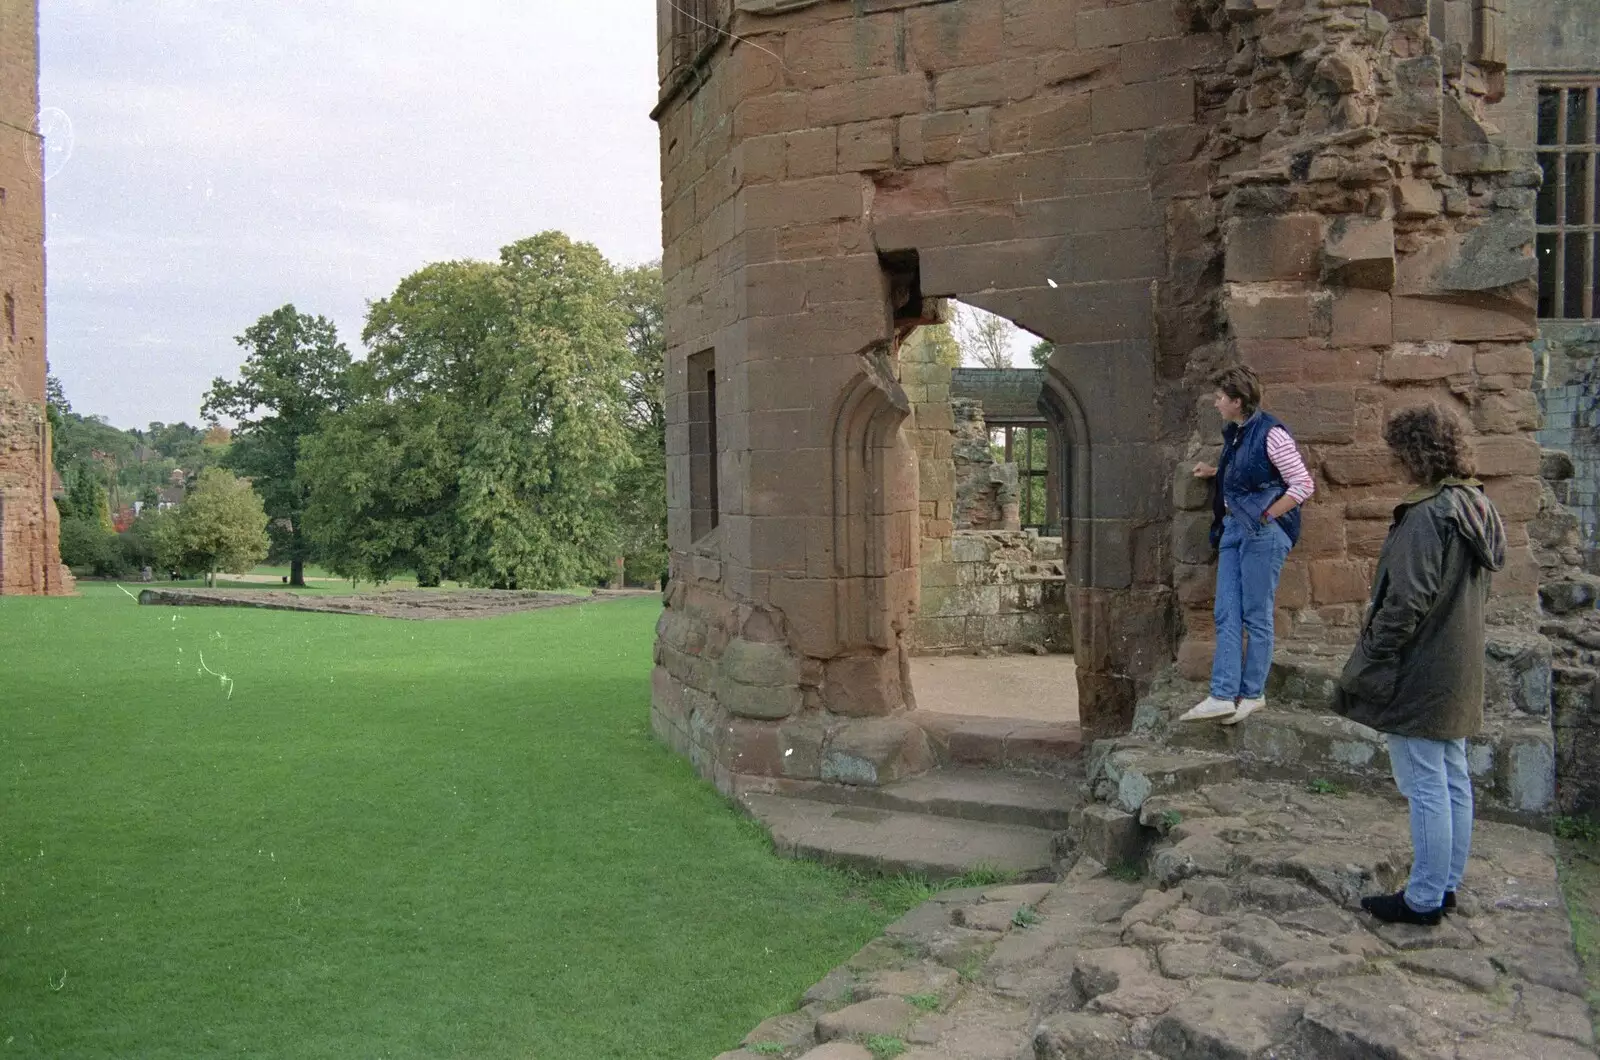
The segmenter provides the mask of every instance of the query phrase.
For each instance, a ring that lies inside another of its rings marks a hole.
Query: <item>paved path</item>
[[[1408,1060],[1594,1060],[1594,1039],[1548,836],[1509,825],[1480,823],[1459,912],[1436,929],[1380,925],[1358,909],[1358,897],[1397,886],[1410,858],[1404,807],[1378,797],[1315,795],[1297,785],[1235,781],[1170,798],[1158,815],[1166,836],[1148,858],[1149,874],[1137,883],[1117,878],[1083,857],[1061,883],[949,892],[914,910],[808,992],[805,1009],[769,1020],[746,1040],[765,1049],[735,1049],[718,1060],[779,1056],[827,1060],[872,1060],[868,1039],[882,1051],[891,1037],[905,1044],[902,1060],[1308,1060],[1380,1057]]]
[[[1036,655],[914,657],[911,661],[912,686],[920,711],[956,715],[1011,718],[1051,722],[1077,723],[1079,714],[1076,667],[1073,655]]]

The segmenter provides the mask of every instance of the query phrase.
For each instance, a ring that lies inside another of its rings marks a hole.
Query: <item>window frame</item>
[[[1543,79],[1536,84],[1533,149],[1546,182],[1540,191],[1534,214],[1535,251],[1540,321],[1593,322],[1600,318],[1600,218],[1600,76]],[[1570,94],[1581,91],[1585,96],[1582,139],[1573,143],[1569,126]],[[1575,241],[1583,257],[1578,277],[1577,314],[1568,314],[1571,303],[1568,251]],[[1570,219],[1573,212],[1569,176],[1573,157],[1583,157],[1579,186],[1583,201],[1578,205],[1576,221]],[[1556,99],[1556,124],[1551,142],[1544,142],[1543,109],[1545,99],[1553,93]],[[1545,196],[1553,187],[1552,200]]]

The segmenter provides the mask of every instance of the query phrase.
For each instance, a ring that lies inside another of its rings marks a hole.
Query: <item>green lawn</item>
[[[138,607],[113,585],[91,584],[77,600],[0,600],[0,1057],[515,1057],[521,1060],[695,1060],[731,1047],[759,1019],[792,1006],[800,991],[879,931],[894,910],[864,900],[846,876],[771,856],[758,833],[648,733],[648,680],[656,601],[640,599],[483,620],[424,623],[301,613]]]

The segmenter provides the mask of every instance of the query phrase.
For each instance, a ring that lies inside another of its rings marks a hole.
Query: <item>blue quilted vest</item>
[[[1268,458],[1267,437],[1272,428],[1285,426],[1271,414],[1259,410],[1242,424],[1227,423],[1224,427],[1224,446],[1217,477],[1218,488],[1213,491],[1213,522],[1210,539],[1214,548],[1220,544],[1225,509],[1252,524],[1258,523],[1267,509],[1287,492],[1287,484]],[[1298,506],[1277,520],[1293,547],[1298,541],[1301,529],[1301,512]]]

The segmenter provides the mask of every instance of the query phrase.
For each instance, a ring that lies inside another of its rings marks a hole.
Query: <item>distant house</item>
[[[181,485],[174,485],[162,489],[158,495],[158,511],[165,511],[174,509],[180,506],[185,496],[185,492]],[[181,472],[175,473],[181,476]]]
[[[114,513],[112,520],[113,528],[118,534],[124,532],[131,526],[138,516],[138,510],[134,507],[125,507]]]

